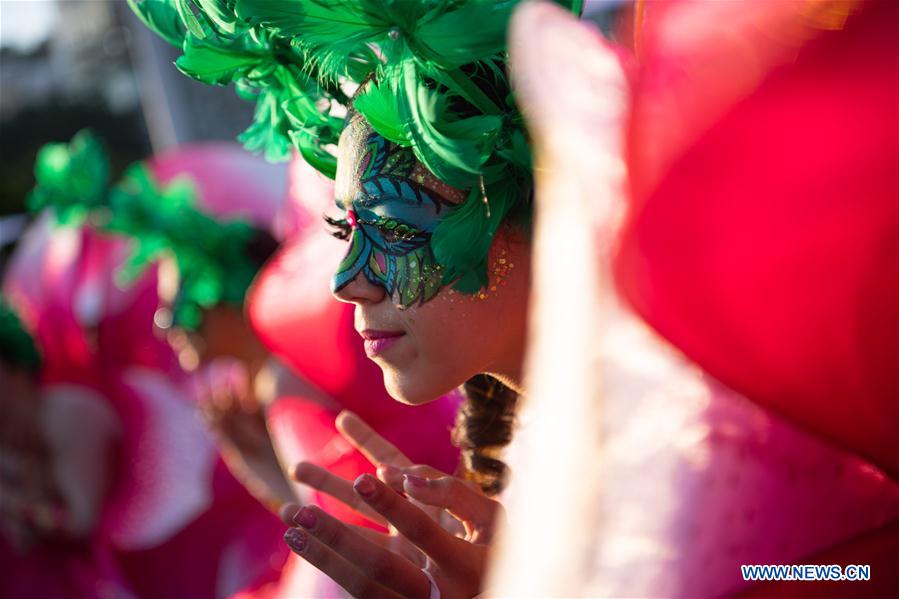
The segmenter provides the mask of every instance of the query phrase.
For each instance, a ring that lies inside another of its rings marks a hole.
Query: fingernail
[[[366,476],[362,476],[355,481],[354,486],[355,491],[364,498],[370,498],[374,495],[376,488],[372,481]]]
[[[307,543],[307,538],[305,534],[297,529],[293,528],[289,528],[284,535],[284,540],[295,553],[303,553]]]
[[[404,477],[405,481],[409,482],[412,486],[420,488],[424,488],[429,486],[429,482],[426,478],[415,475],[405,474]]]
[[[312,529],[315,525],[317,521],[317,517],[314,511],[306,507],[304,507],[299,510],[294,518],[294,522],[308,530]]]

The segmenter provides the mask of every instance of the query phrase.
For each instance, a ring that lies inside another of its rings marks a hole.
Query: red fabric
[[[622,290],[643,317],[698,364],[736,390],[806,428],[863,455],[896,476],[899,472],[899,255],[899,195],[897,191],[897,74],[899,3],[874,1],[864,4],[841,31],[817,32],[793,60],[777,61],[763,55],[782,31],[755,27],[739,32],[750,41],[732,52],[702,46],[702,30],[719,31],[730,22],[721,11],[746,11],[746,3],[719,3],[713,14],[700,2],[682,3],[694,29],[672,36],[665,23],[647,24],[643,71],[635,93],[629,156],[634,195],[632,217],[624,233],[617,269]],[[747,93],[727,97],[729,82],[715,81],[719,89],[699,90],[690,82],[697,66],[720,69],[723,79],[743,77],[760,65],[767,69]],[[713,50],[720,52],[716,64],[698,59]],[[797,3],[767,4],[767,9],[793,6]]]

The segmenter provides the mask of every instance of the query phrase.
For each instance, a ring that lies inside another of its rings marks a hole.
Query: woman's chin
[[[396,376],[385,372],[385,387],[389,395],[399,402],[408,405],[421,405],[433,401],[437,397],[423,392],[418,385],[405,379],[401,376]]]
[[[441,386],[433,384],[437,381],[427,377],[413,376],[409,374],[382,366],[385,387],[389,395],[399,402],[408,405],[422,405],[434,401],[454,388],[453,384],[445,389]]]

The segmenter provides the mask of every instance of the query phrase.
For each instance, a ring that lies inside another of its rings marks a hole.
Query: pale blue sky
[[[55,0],[0,0],[0,45],[14,47],[20,50],[26,51],[38,45],[45,40],[55,25],[58,14]]]

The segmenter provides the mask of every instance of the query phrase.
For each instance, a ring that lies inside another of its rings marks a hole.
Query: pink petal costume
[[[647,21],[641,71],[634,97],[629,156],[634,194],[632,220],[624,241],[619,272],[625,293],[646,320],[707,371],[762,406],[773,419],[791,423],[827,448],[816,452],[799,441],[792,452],[806,467],[786,470],[783,492],[805,488],[812,498],[807,512],[796,515],[803,528],[787,541],[792,547],[768,547],[758,561],[796,561],[829,549],[829,563],[863,563],[865,540],[843,550],[837,548],[863,533],[892,528],[893,550],[872,560],[872,585],[830,587],[837,592],[875,592],[897,587],[899,496],[899,278],[899,194],[897,190],[897,4],[877,2],[728,2],[711,9],[699,1],[676,4]],[[821,586],[798,583],[784,586],[788,593],[815,593]],[[820,540],[801,549],[796,546],[815,537]]]
[[[896,69],[896,3],[688,2],[649,3],[639,65],[630,88],[613,50],[595,33],[547,4],[523,8],[513,24],[510,49],[543,175],[538,187],[537,248],[570,247],[540,223],[561,223],[566,210],[580,213],[586,285],[554,296],[556,314],[580,306],[570,298],[588,293],[606,298],[582,315],[581,326],[593,325],[591,347],[566,346],[572,359],[563,372],[534,358],[534,379],[547,375],[554,397],[533,385],[511,466],[536,465],[551,437],[539,418],[553,412],[555,427],[586,443],[568,442],[554,458],[558,486],[578,489],[540,542],[564,549],[535,568],[516,531],[548,504],[529,501],[541,480],[513,481],[509,491],[510,540],[501,553],[496,591],[505,596],[526,593],[603,596],[719,596],[745,592],[804,594],[823,590],[813,583],[754,589],[741,577],[740,564],[872,563],[871,583],[836,583],[828,590],[845,595],[895,592],[899,484],[896,479],[899,436],[895,358],[897,354]],[[621,238],[612,243],[615,184],[626,159],[632,194]],[[555,400],[565,380],[583,373],[591,379],[561,413]],[[598,256],[613,256],[619,292],[631,307],[619,305],[611,292],[611,265]],[[536,294],[546,293],[537,251]],[[563,240],[582,239],[570,223]],[[563,334],[540,341],[581,340]]]
[[[92,541],[93,551],[103,557],[104,568],[82,568],[80,586],[67,580],[55,591],[53,575],[41,577],[47,596],[104,596],[115,582],[141,596],[226,596],[276,573],[286,554],[280,543],[280,524],[231,477],[196,414],[186,381],[168,345],[153,333],[153,316],[159,306],[155,268],[151,268],[130,288],[120,289],[112,281],[128,251],[127,240],[99,233],[88,227],[54,227],[45,213],[22,242],[9,267],[3,287],[34,332],[45,358],[44,383],[74,383],[94,389],[112,406],[122,425],[121,446],[115,453],[120,467],[104,507],[101,524]],[[258,205],[271,205],[284,188],[283,178],[278,188],[277,170],[237,149],[225,146],[176,151],[155,158],[152,167],[164,181],[181,172],[193,176],[202,194],[220,194],[223,204],[235,204],[235,198],[257,197]],[[48,570],[62,572],[84,558],[68,555]],[[31,596],[41,594],[31,579],[23,589]]]
[[[311,461],[349,480],[375,468],[337,433],[333,422],[340,408],[352,410],[413,460],[453,473],[458,465],[458,451],[450,444],[450,432],[461,398],[453,394],[424,406],[412,407],[401,404],[386,394],[380,369],[364,355],[361,340],[353,327],[353,306],[336,301],[327,289],[330,278],[346,247],[326,233],[319,217],[333,204],[332,184],[297,159],[291,167],[291,197],[298,205],[297,213],[308,215],[294,220],[305,225],[291,237],[261,272],[248,299],[248,312],[255,330],[266,346],[307,382],[336,403],[338,407],[324,406],[313,397],[293,396],[280,398],[269,410],[268,423],[277,447],[288,462]],[[289,596],[305,592],[328,597],[340,591],[334,583],[293,555],[289,565],[293,572],[285,576],[278,594]],[[314,493],[314,501],[346,521],[362,524],[369,522],[326,495]]]
[[[151,551],[131,554],[126,565],[133,576],[139,576],[150,597],[170,593],[165,573],[174,561],[186,564],[198,563],[197,570],[204,576],[195,578],[196,584],[183,592],[192,596],[228,596],[277,578],[287,553],[280,540],[282,524],[258,503],[229,472],[221,460],[217,460],[214,472],[210,473],[217,504],[167,544]],[[240,218],[262,229],[279,227],[279,217],[286,195],[287,171],[249,154],[234,143],[208,143],[179,148],[153,156],[147,163],[160,184],[169,184],[181,177],[189,177],[197,191],[198,208],[217,217]],[[181,388],[191,405],[196,401],[193,385],[186,380]],[[152,559],[156,569],[147,568],[148,559]]]

